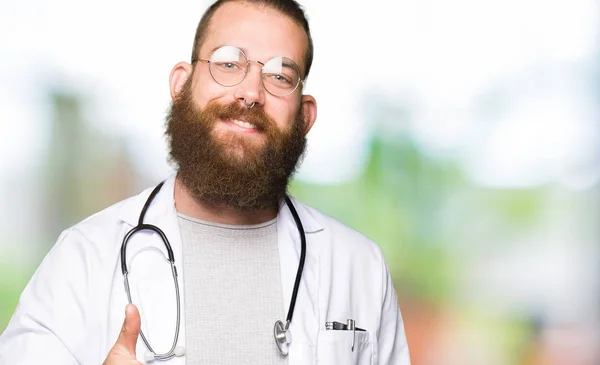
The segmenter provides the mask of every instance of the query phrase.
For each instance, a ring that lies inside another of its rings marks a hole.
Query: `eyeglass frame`
[[[265,65],[265,64],[278,57],[288,57],[283,56],[279,56],[269,59],[266,63],[256,60],[249,60],[246,54],[242,50],[235,46],[225,45],[219,47],[212,52],[210,57],[218,50],[224,47],[232,47],[237,49],[246,59],[246,68],[244,73],[244,77],[237,83],[232,85],[224,85],[217,81],[212,73],[209,66],[209,72],[214,81],[220,85],[226,87],[233,87],[238,85],[242,83],[245,79],[250,70],[250,63],[255,62],[261,66],[261,82],[266,91],[270,94],[277,97],[285,97],[290,95],[295,92],[301,83],[304,88],[306,78],[302,79],[300,76],[300,68],[294,60],[287,58],[294,64],[298,71],[299,75],[298,81],[294,88],[288,94],[282,95],[276,95],[271,92],[264,84],[264,77],[262,73],[262,69]],[[191,60],[192,65],[193,64],[199,61],[202,61],[210,66],[211,62],[210,59],[195,58]]]

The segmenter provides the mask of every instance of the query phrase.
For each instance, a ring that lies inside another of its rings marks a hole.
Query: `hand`
[[[128,304],[126,307],[126,316],[119,336],[115,344],[109,353],[103,365],[144,365],[136,360],[136,344],[141,324],[141,320],[138,309],[132,304]]]

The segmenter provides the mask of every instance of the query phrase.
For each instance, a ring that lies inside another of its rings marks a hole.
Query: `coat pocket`
[[[371,365],[373,360],[372,342],[370,338],[370,333],[365,331],[335,330],[320,330],[317,345],[317,364],[330,365],[342,364],[347,365]]]

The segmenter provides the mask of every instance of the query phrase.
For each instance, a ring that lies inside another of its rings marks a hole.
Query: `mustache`
[[[170,147],[169,160],[177,166],[178,176],[191,193],[196,201],[215,206],[226,206],[241,211],[256,211],[276,207],[285,197],[289,180],[303,154],[306,144],[306,139],[303,132],[304,119],[301,108],[291,125],[286,128],[280,128],[278,122],[267,113],[263,105],[257,104],[251,109],[246,109],[239,99],[229,99],[229,103],[211,100],[202,109],[197,105],[189,85],[184,87],[179,97],[174,99],[166,119],[167,124],[165,133]],[[257,145],[243,137],[224,131],[225,137],[216,135],[216,123],[236,119],[251,123],[264,134],[265,143]],[[239,150],[242,156],[231,156],[231,149]]]
[[[265,131],[274,127],[275,123],[273,119],[267,115],[262,106],[257,104],[252,109],[248,109],[236,102],[224,105],[217,104],[210,106],[214,108],[214,115],[223,120],[229,120],[233,119],[242,120],[247,122],[253,124],[258,131]]]

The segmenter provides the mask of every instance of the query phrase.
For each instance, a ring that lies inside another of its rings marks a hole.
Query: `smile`
[[[229,121],[234,124],[243,128],[250,129],[256,129],[256,128],[253,124],[235,119]]]
[[[232,131],[236,133],[247,134],[259,134],[260,132],[254,124],[238,119],[221,119],[222,124],[224,129]]]

